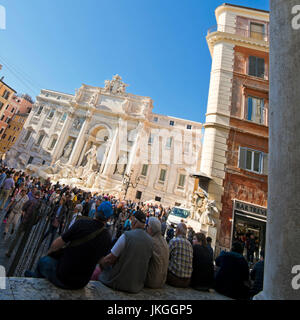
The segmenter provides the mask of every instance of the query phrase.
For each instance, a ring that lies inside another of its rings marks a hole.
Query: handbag
[[[82,238],[76,239],[65,246],[64,247],[52,252],[48,254],[48,256],[57,260],[59,260],[62,256],[65,250],[65,249],[73,247],[71,248],[73,248],[81,245],[97,237],[105,228],[105,226],[103,226],[103,227],[88,235]]]

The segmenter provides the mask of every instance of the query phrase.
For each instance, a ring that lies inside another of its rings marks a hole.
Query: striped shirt
[[[170,241],[169,246],[169,253],[170,251],[169,260],[169,265],[168,269],[171,273],[180,278],[190,278],[192,274],[193,251],[192,244],[184,237],[180,235]]]

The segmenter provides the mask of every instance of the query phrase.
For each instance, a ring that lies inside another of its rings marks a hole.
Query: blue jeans
[[[40,258],[36,269],[34,273],[34,277],[37,278],[45,278],[51,282],[51,283],[60,288],[65,289],[69,289],[69,287],[64,284],[58,279],[56,274],[58,262],[59,261],[55,259],[48,256],[47,256]]]

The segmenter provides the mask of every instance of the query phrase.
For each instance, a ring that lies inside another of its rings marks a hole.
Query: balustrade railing
[[[267,32],[262,32],[254,31],[249,28],[243,28],[226,25],[223,25],[219,24],[212,27],[208,30],[208,35],[209,35],[215,32],[222,32],[234,34],[239,35],[243,37],[250,38],[254,40],[264,41],[269,42],[269,33]]]

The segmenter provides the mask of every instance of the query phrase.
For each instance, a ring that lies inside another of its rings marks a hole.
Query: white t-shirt
[[[112,247],[111,252],[115,257],[119,257],[123,250],[124,250],[126,243],[126,239],[124,234],[122,234],[115,244],[113,248]]]

